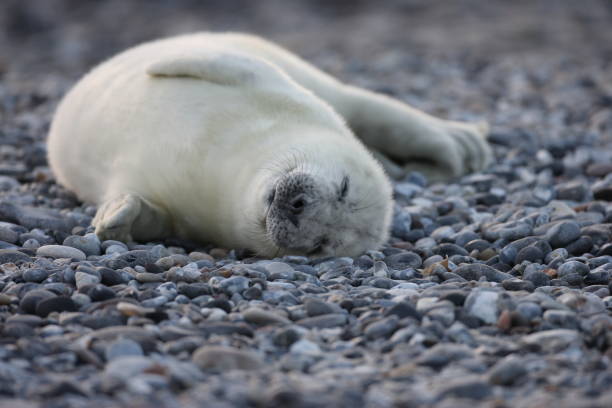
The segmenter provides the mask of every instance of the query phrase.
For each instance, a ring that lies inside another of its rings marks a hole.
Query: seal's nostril
[[[297,196],[290,204],[290,211],[294,214],[299,214],[303,212],[305,205],[306,207],[306,202],[302,196]]]

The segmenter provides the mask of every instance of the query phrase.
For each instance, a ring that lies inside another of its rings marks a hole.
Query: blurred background
[[[439,0],[320,0],[298,1],[274,0],[115,0],[99,1],[66,0],[1,0],[0,5],[0,92],[22,96],[26,91],[54,101],[80,76],[94,64],[127,47],[153,38],[203,30],[252,32],[274,40],[342,79],[396,96],[432,113],[447,117],[467,119],[486,117],[497,126],[530,128],[553,137],[570,130],[574,123],[602,128],[609,125],[612,100],[612,1],[604,0]],[[6,106],[2,120],[8,120]]]
[[[581,57],[603,53],[609,61],[612,56],[612,2],[605,0],[576,1],[572,0],[384,0],[378,1],[356,0],[313,0],[307,1],[263,0],[259,1],[245,0],[3,0],[0,4],[0,35],[1,65],[4,70],[13,68],[27,71],[44,72],[42,65],[47,69],[79,70],[126,47],[152,38],[202,30],[229,31],[246,31],[266,36],[308,57],[315,57],[321,53],[334,53],[349,61],[353,59],[372,64],[392,49],[413,53],[456,54],[473,54],[491,58],[508,53],[550,53]]]

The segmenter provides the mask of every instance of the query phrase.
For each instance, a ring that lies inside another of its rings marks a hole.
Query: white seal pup
[[[249,248],[266,257],[290,254],[354,256],[381,245],[387,239],[392,209],[391,186],[375,155],[390,173],[417,169],[438,180],[481,169],[489,163],[491,154],[485,140],[487,126],[447,121],[427,115],[389,97],[345,85],[274,44],[250,35],[201,33],[153,41],[124,51],[99,65],[76,84],[58,106],[48,138],[49,163],[58,181],[75,192],[80,199],[100,205],[93,223],[100,239],[149,240],[177,236],[223,246]]]

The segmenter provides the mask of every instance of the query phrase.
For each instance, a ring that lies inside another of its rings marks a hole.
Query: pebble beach
[[[370,407],[374,408],[419,407],[612,407],[612,82],[612,8],[607,1],[456,1],[321,2],[123,1],[5,1],[0,6],[0,348],[0,407]],[[459,120],[489,120],[495,161],[487,170],[445,183],[431,183],[418,172],[394,181],[395,206],[390,241],[357,257],[314,259],[295,256],[264,260],[241,248],[224,248],[173,239],[161,242],[99,241],[90,225],[97,208],[56,183],[47,163],[45,139],[56,104],[75,81],[96,63],[129,46],[149,39],[200,30],[247,31],[276,41],[343,80],[390,95],[437,116]]]

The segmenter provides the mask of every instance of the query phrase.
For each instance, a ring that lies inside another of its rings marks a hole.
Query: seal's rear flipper
[[[135,240],[148,241],[165,237],[172,235],[171,221],[165,210],[136,194],[126,193],[106,201],[100,206],[92,223],[95,228],[96,235],[102,240],[116,240],[126,242]]]
[[[210,53],[202,55],[192,55],[180,54],[175,56],[167,57],[152,64],[147,69],[147,73],[154,77],[182,77],[203,80],[221,85],[247,85],[277,77],[274,75],[270,76],[270,71],[282,75],[278,70],[265,62],[256,58],[233,53]]]

